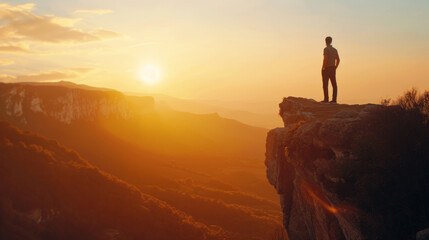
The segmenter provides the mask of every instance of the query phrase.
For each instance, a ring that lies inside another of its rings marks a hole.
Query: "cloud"
[[[4,4],[0,4],[0,8],[9,8],[10,10],[23,11],[32,11],[30,10],[34,9],[35,5],[34,3],[29,3],[20,5],[12,6],[11,6],[8,4],[2,3]]]
[[[98,36],[97,37],[106,39],[113,38],[118,38],[123,36],[115,32],[108,30],[102,29],[98,29],[91,32],[94,36]]]
[[[0,52],[17,53],[32,53],[29,50],[20,46],[8,45],[2,45],[4,46],[0,46]]]
[[[72,68],[69,70],[80,73],[84,74],[82,73],[87,73],[92,71],[95,69],[91,68]]]
[[[47,15],[45,16],[51,17],[53,23],[57,24],[61,26],[68,27],[73,27],[74,25],[82,20],[81,18],[68,18],[60,17],[52,15]]]
[[[0,4],[0,41],[7,42],[34,41],[38,42],[59,43],[82,43],[100,41],[105,39],[116,38],[121,36],[120,34],[112,31],[102,29],[98,29],[91,31],[83,31],[73,26],[82,19],[56,17],[53,15],[37,15],[32,12],[35,4],[28,4],[13,6],[6,4]]]
[[[109,13],[113,12],[111,11],[113,10],[105,9],[78,9],[73,12],[74,14],[83,13],[88,13],[92,14],[103,15]]]
[[[15,62],[14,60],[8,59],[0,59],[0,66],[4,66],[14,64]]]
[[[0,75],[0,81],[5,82],[38,82],[45,81],[62,80],[67,79],[76,78],[80,76],[93,70],[95,70],[91,68],[71,68],[73,69],[68,69],[61,71],[55,70],[49,71],[45,71],[33,74],[13,76],[11,75]]]

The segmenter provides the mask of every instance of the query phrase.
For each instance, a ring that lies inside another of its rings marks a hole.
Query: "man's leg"
[[[337,89],[336,74],[336,70],[337,69],[333,68],[331,74],[331,76],[330,77],[333,90],[333,94],[332,101],[335,102],[337,101]]]
[[[327,72],[328,70],[326,69],[324,70],[322,70],[322,80],[323,86],[324,98],[323,102],[324,101],[328,102],[329,100],[328,89],[329,77],[327,73],[329,72]]]

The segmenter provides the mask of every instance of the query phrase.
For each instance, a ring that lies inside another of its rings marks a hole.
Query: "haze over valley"
[[[156,101],[151,97],[138,97],[128,96],[116,91],[96,88],[61,82],[45,84],[22,83],[18,84],[0,84],[0,100],[2,104],[0,111],[0,119],[9,122],[22,129],[32,131],[50,139],[55,139],[60,144],[74,150],[92,166],[113,175],[138,188],[141,192],[164,202],[184,215],[208,226],[214,226],[232,239],[264,239],[280,227],[281,213],[276,194],[266,181],[263,160],[266,129],[246,125],[235,120],[225,119],[216,114],[195,114],[177,111],[171,108],[155,109]],[[30,198],[22,200],[26,204],[34,207],[31,211],[52,211],[40,208]],[[48,147],[41,143],[36,145],[43,149]],[[55,157],[60,153],[52,155],[56,160],[63,161]],[[60,200],[63,196],[54,196]],[[7,140],[11,137],[5,134]]]

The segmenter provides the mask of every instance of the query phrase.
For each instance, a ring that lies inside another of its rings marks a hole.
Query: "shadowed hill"
[[[220,227],[231,234],[231,239],[265,239],[273,232],[275,228],[280,226],[280,218],[277,205],[272,203],[264,201],[256,202],[254,197],[244,196],[240,193],[230,192],[232,196],[228,198],[223,196],[218,192],[214,194],[203,193],[196,191],[195,193],[174,189],[164,189],[157,187],[143,187],[141,190],[162,200],[189,214],[199,221],[209,225],[213,224]],[[270,211],[266,207],[260,206],[268,203],[271,207],[275,206],[276,208]],[[250,201],[259,205],[253,207],[246,201]],[[240,205],[232,202],[239,200],[242,196]]]
[[[207,226],[194,220],[182,212],[174,209],[167,204],[141,192],[135,187],[121,180],[94,167],[84,160],[75,152],[60,145],[56,141],[50,140],[29,132],[23,132],[5,122],[0,122],[0,209],[1,213],[0,234],[1,239],[199,239],[223,239],[224,235],[221,229]]]

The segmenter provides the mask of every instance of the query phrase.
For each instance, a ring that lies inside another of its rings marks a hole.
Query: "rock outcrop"
[[[267,168],[267,177],[269,181],[276,189],[279,194],[284,217],[283,222],[290,240],[324,240],[347,239],[359,240],[368,239],[409,239],[397,236],[390,238],[384,237],[394,235],[395,226],[382,226],[391,224],[376,222],[390,218],[382,213],[373,213],[370,207],[366,208],[361,205],[367,201],[371,203],[373,195],[367,185],[379,190],[383,184],[373,183],[377,186],[370,185],[365,178],[365,184],[359,185],[360,175],[354,172],[349,174],[347,169],[353,168],[347,164],[360,164],[362,154],[358,151],[360,142],[368,131],[374,116],[377,112],[382,112],[387,109],[396,111],[399,107],[387,107],[373,104],[361,105],[324,104],[308,99],[289,97],[279,104],[280,110],[280,115],[283,119],[284,127],[271,130],[267,135],[265,164]],[[399,225],[405,231],[411,232],[407,236],[415,236],[417,229],[421,230],[428,221],[410,210],[406,215],[420,220],[413,223]],[[427,187],[427,183],[419,183],[421,188]],[[402,204],[409,204],[410,200],[406,199]],[[427,209],[421,209],[422,214],[427,213]],[[391,234],[387,233],[389,228],[393,229]],[[397,211],[395,204],[388,212],[393,209]],[[390,180],[391,175],[387,175],[386,179]],[[427,206],[426,202],[421,206]],[[363,168],[362,172],[367,171]]]

